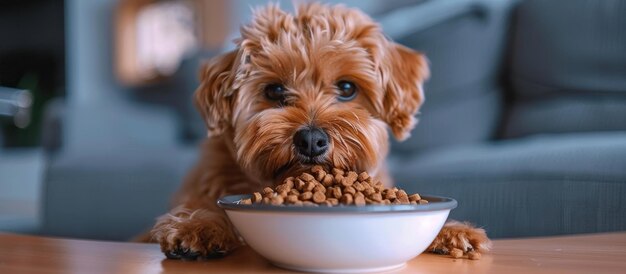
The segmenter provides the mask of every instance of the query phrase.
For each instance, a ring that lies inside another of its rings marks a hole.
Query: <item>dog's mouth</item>
[[[328,168],[329,164],[325,155],[321,155],[313,157],[311,157],[299,154],[296,154],[295,158],[291,161],[283,165],[274,172],[273,177],[276,180],[280,180],[292,175],[293,174],[297,174],[309,169],[313,166],[318,165]]]
[[[280,177],[285,173],[291,169],[292,165],[289,163],[287,163],[279,168],[275,171],[273,177],[276,178]]]
[[[309,166],[317,165],[321,165],[325,163],[326,161],[326,155],[324,154],[316,156],[313,157],[304,155],[299,153],[296,153],[296,161],[302,165],[311,165]]]

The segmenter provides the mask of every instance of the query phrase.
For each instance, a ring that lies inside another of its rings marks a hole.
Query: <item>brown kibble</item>
[[[374,188],[367,188],[362,192],[367,196],[369,196],[377,192],[376,191]]]
[[[318,165],[316,165],[311,168],[311,172],[316,174],[320,172],[325,172],[322,166]]]
[[[410,194],[409,199],[411,201],[417,201],[421,199],[420,195],[416,193],[411,195]]]
[[[326,176],[328,174],[325,171],[321,170],[321,171],[317,173],[316,177],[315,177],[317,181],[322,182]],[[331,177],[332,179],[332,176]]]
[[[291,187],[288,186],[290,185],[285,184],[281,184],[276,187],[276,192],[281,192],[286,191],[287,193],[290,189],[291,191]]]
[[[307,182],[304,186],[302,191],[307,192],[313,191],[314,187],[315,189],[316,184],[314,182],[308,181],[310,182]]]
[[[341,183],[342,179],[343,181],[344,176],[340,174],[336,174],[334,177],[335,182],[337,183]]]
[[[277,196],[271,198],[271,204],[274,205],[279,205],[283,204],[284,200],[285,199],[281,196],[277,195]]]
[[[327,187],[333,185],[333,181],[334,177],[330,174],[326,174],[322,181],[322,184]]]
[[[318,205],[310,201],[303,201],[303,206],[311,206],[315,207],[318,206]]]
[[[326,195],[324,193],[320,192],[315,192],[312,197],[313,202],[317,203],[321,203],[325,201],[326,199]]]
[[[328,193],[331,197],[332,195],[332,194],[334,187],[331,186],[326,188],[326,193]]]
[[[337,168],[333,168],[332,173],[334,175],[341,175],[343,176],[345,174],[343,170]]]
[[[397,190],[396,192],[396,195],[399,199],[403,197],[406,197],[408,201],[408,195],[405,191],[400,189],[401,190]]]
[[[252,196],[252,202],[257,203],[263,202],[262,201],[263,197],[262,197],[261,193],[257,192],[254,192]]]
[[[349,179],[351,178],[345,177],[340,181],[342,182],[340,182],[342,186],[346,187],[348,186],[352,186],[354,182],[354,180]]]
[[[385,199],[387,199],[392,200],[397,198],[395,192],[391,190],[386,190],[388,191],[385,191],[384,195]]]
[[[353,202],[353,196],[350,194],[345,194],[341,197],[340,201],[342,204],[347,205],[351,205]]]
[[[360,191],[364,191],[365,189],[365,185],[360,182],[355,182],[352,186],[355,190]]]
[[[368,173],[367,172],[363,172],[359,174],[357,180],[358,178],[358,181],[362,182],[366,180],[370,177]]]
[[[348,186],[344,188],[343,192],[352,194],[353,195],[357,192],[355,188],[352,186]]]
[[[396,194],[397,198],[400,202],[404,204],[408,204],[409,203],[409,199],[407,193],[403,190],[398,190]]]
[[[449,253],[453,258],[459,258],[463,257],[463,252],[462,250],[457,248],[453,248]]]
[[[468,258],[471,260],[477,260],[481,259],[482,256],[480,252],[472,251],[471,251],[466,254],[468,254]]]
[[[299,199],[305,201],[305,200],[309,200],[313,197],[313,193],[311,192],[305,192],[299,195]]]
[[[366,203],[364,196],[360,195],[362,196],[356,195],[354,198],[354,204],[358,206],[362,206],[367,204]]]
[[[334,187],[332,191],[332,196],[338,199],[338,198],[342,197],[342,192],[340,187]]]
[[[326,193],[326,189],[323,185],[319,184],[318,184],[314,187],[313,192],[317,192]]]
[[[373,187],[379,191],[381,191],[381,192],[385,189],[384,185],[380,182],[377,182],[373,184]]]
[[[283,184],[287,184],[290,188],[293,188],[295,186],[294,179],[293,177],[288,177],[288,178],[284,180]]]
[[[327,200],[322,201],[324,202],[318,203],[321,207],[322,206],[331,207],[332,205],[332,203]]]
[[[297,190],[302,191],[305,185],[305,182],[299,178],[296,178],[295,182],[295,186]]]
[[[254,192],[249,199],[242,199],[239,204],[251,204],[256,203],[276,205],[310,206],[367,205],[428,204],[428,201],[424,200],[417,194],[408,195],[405,191],[395,187],[387,189],[380,181],[376,181],[366,172],[359,173],[335,168],[331,171],[327,171],[320,164],[310,168],[310,173],[305,172],[295,177],[287,177],[282,184],[278,184],[274,188],[266,187],[260,192]]]
[[[294,204],[299,201],[297,195],[288,195],[286,199],[287,202],[293,204]]]
[[[305,172],[306,173],[302,173],[299,177],[301,179],[306,182],[309,182],[315,179],[315,177],[314,176],[310,174]]]
[[[374,193],[370,195],[369,194],[369,198],[378,203],[381,202],[382,202],[382,197],[381,193]]]
[[[358,175],[357,173],[353,171],[350,171],[348,172],[346,177],[353,181],[353,183],[358,180]]]

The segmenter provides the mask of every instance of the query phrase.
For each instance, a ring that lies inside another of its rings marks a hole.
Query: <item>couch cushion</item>
[[[120,146],[106,150],[91,150],[80,153],[62,153],[53,157],[47,170],[42,211],[43,217],[41,234],[57,236],[106,240],[128,240],[148,230],[154,223],[156,218],[168,210],[172,195],[182,181],[184,175],[196,159],[197,147],[160,147]]]
[[[452,218],[472,221],[487,228],[493,237],[509,237],[607,231],[626,229],[626,219],[622,216],[626,209],[626,203],[622,199],[626,194],[626,132],[588,133],[557,135],[546,135],[516,140],[503,141],[480,145],[427,151],[416,158],[404,158],[394,155],[389,160],[391,172],[399,185],[413,192],[450,196],[459,200],[459,207],[450,214]]]
[[[517,14],[512,47],[511,79],[514,103],[505,123],[504,137],[517,137],[530,134],[550,132],[575,132],[593,130],[626,130],[626,30],[626,18],[623,14],[626,9],[626,1],[612,0],[571,0],[566,3],[559,1],[528,0],[522,3],[519,8]]]
[[[430,62],[431,77],[425,84],[425,103],[420,111],[418,126],[413,130],[411,138],[404,142],[395,144],[392,148],[398,152],[413,152],[419,149],[481,142],[492,138],[495,134],[499,121],[501,106],[501,89],[498,75],[501,66],[510,9],[510,2],[505,1],[498,3],[494,2],[485,13],[469,13],[435,26],[425,31],[413,34],[397,41],[424,53]]]
[[[519,101],[510,108],[505,129],[505,138],[521,137],[529,134],[544,133],[566,133],[574,131],[579,132],[606,131],[620,131],[626,129],[626,96],[612,95],[563,95],[537,100]]]

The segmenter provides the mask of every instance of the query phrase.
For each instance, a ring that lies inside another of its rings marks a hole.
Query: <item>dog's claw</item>
[[[170,250],[165,252],[164,251],[165,256],[169,259],[181,259],[181,255],[175,250]]]
[[[227,255],[228,252],[224,250],[214,249],[213,250],[206,255],[207,256],[202,256],[202,259],[215,259],[222,258]]]
[[[192,249],[184,248],[178,248],[173,250],[172,250],[165,253],[166,257],[170,259],[195,260],[200,256],[200,253],[190,250]]]
[[[438,249],[434,248],[430,250],[431,253],[441,255],[445,255],[448,253],[443,249]]]
[[[224,250],[215,249],[210,252],[206,255],[202,255],[198,252],[192,250],[188,248],[178,248],[165,252],[165,254],[168,259],[185,260],[211,259],[223,258],[228,252]]]

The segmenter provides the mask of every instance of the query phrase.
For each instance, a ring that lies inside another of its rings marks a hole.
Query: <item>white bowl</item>
[[[384,271],[402,267],[410,260],[424,251],[434,239],[444,224],[451,209],[455,208],[457,203],[454,199],[434,196],[422,196],[430,203],[423,205],[370,205],[366,206],[306,207],[259,205],[248,205],[238,204],[241,199],[249,198],[251,195],[234,195],[221,198],[218,203],[226,212],[230,220],[250,247],[277,266],[300,271],[315,272],[356,273]]]

